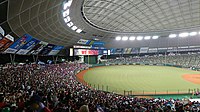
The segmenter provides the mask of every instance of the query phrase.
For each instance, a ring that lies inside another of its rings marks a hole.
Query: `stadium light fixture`
[[[146,40],[150,40],[151,38],[151,36],[145,36],[144,39]]]
[[[66,18],[64,18],[65,23],[69,23],[67,22],[71,21]]]
[[[177,34],[171,34],[170,33],[169,38],[173,38],[177,37]]]
[[[143,40],[143,36],[137,36],[137,40]]]
[[[180,33],[179,36],[180,37],[188,37],[189,35],[189,33],[185,32],[184,33]]]
[[[65,17],[69,15],[69,9],[65,10],[63,13],[63,17]]]
[[[153,36],[152,39],[158,39],[160,37],[158,36]]]
[[[69,7],[71,6],[72,2],[72,0],[68,0],[68,2],[64,4],[64,10],[65,10]]]
[[[64,20],[68,27],[72,27],[70,28],[78,33],[81,33],[83,31],[81,29],[74,25],[71,21],[71,19],[69,15],[70,13],[70,7],[72,3],[73,0],[66,0],[68,1],[64,3],[63,6],[63,14],[62,12]]]
[[[122,39],[124,41],[128,40],[128,37],[127,36],[123,36]]]
[[[119,36],[114,39],[118,41],[121,40],[121,37]]]
[[[65,17],[67,18],[64,18],[65,23],[71,22],[69,21],[71,20],[69,16]]]
[[[70,22],[68,23],[67,24],[68,28],[69,27],[73,26],[73,24],[74,23]]]
[[[130,41],[135,40],[136,37],[132,36],[128,38],[130,39],[128,40],[132,40]]]
[[[68,3],[65,3],[63,7],[63,8],[65,11],[68,7]]]
[[[76,31],[77,33],[81,33],[83,31],[81,29],[77,29]]]
[[[197,34],[197,32],[190,32],[189,35],[192,36],[196,36]]]
[[[70,29],[75,30],[77,29],[77,26],[71,26],[73,27]]]
[[[72,2],[72,0],[68,0],[68,4],[67,4],[69,8],[71,6]]]

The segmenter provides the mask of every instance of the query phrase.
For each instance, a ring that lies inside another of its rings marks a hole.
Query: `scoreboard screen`
[[[98,52],[100,51],[96,50],[82,49],[74,49],[74,54],[75,56],[86,55],[98,55],[100,53]]]

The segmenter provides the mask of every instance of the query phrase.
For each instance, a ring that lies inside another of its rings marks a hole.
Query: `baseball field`
[[[200,72],[182,68],[163,66],[131,65],[123,65],[119,66],[107,66],[91,68],[91,69],[83,71],[76,75],[80,81],[85,82],[92,88],[95,88],[101,90],[123,94],[125,90],[126,91],[132,91],[132,94],[155,94],[153,93],[162,94],[170,94],[186,93],[190,90],[193,90],[199,88],[200,90]]]

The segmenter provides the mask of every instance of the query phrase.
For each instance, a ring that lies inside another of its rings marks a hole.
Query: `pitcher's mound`
[[[186,80],[196,84],[200,84],[200,75],[198,74],[185,74],[187,75],[183,75],[183,78]]]

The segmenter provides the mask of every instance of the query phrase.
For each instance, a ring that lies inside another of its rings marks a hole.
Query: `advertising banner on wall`
[[[93,45],[94,43],[94,41],[88,40],[90,41],[86,44],[89,45]]]
[[[167,50],[167,52],[175,52],[179,49],[176,47],[168,47]]]
[[[86,45],[92,45],[94,47],[103,47],[105,44],[105,42],[98,41],[88,40],[84,39],[80,39],[77,43],[79,44]]]
[[[43,48],[39,54],[42,55],[48,55],[51,50],[56,46],[52,44],[48,44],[47,46]]]
[[[40,41],[34,38],[31,39],[31,40],[18,51],[17,52],[16,54],[20,54],[25,55],[26,54],[37,45]]]
[[[94,41],[93,44],[90,44],[94,47],[103,47],[105,44],[105,42],[98,41]]]
[[[98,55],[99,53],[99,51],[98,50],[94,50],[82,49],[74,49],[74,54],[75,56],[86,55]]]
[[[92,47],[90,46],[86,46],[74,45],[73,48],[75,48],[76,50],[76,48],[89,49]]]
[[[98,55],[108,55],[108,50],[106,49],[102,50],[98,50]]]
[[[126,53],[128,54],[132,54],[131,53],[132,48],[128,48]]]
[[[125,49],[122,48],[116,48],[115,53],[116,54],[123,54],[123,50]]]
[[[131,54],[131,52],[132,48],[125,48],[124,50],[124,54]]]
[[[32,38],[30,35],[26,34],[20,38],[12,44],[9,48],[4,51],[6,53],[15,53],[21,48],[28,42],[32,39]]]
[[[139,48],[132,48],[131,53],[132,54],[138,54],[139,52]]]
[[[14,37],[11,36],[11,35],[7,35],[1,39],[0,42],[0,52],[2,52],[7,49],[10,45],[12,45],[14,41]]]
[[[188,51],[189,46],[179,46],[178,49],[178,51]]]
[[[149,48],[148,53],[157,53],[158,49],[156,48]]]
[[[0,27],[0,35],[1,33],[4,37],[5,36],[5,32],[1,26]]]
[[[103,55],[108,55],[108,50],[103,50]]]
[[[123,53],[123,54],[127,54],[127,52],[128,48],[124,48]]]
[[[60,51],[61,50],[65,47],[63,46],[55,46],[49,53],[48,55],[57,55]]]
[[[0,40],[4,38],[4,37],[0,32]]]
[[[188,46],[188,49],[186,50],[191,51],[200,51],[200,46]]]
[[[30,50],[28,54],[32,54],[35,55],[39,54],[39,53],[44,47],[48,45],[48,43],[43,41],[40,41],[38,45],[37,43],[36,47],[35,45],[32,50]]]
[[[8,35],[5,36],[5,37],[14,42],[14,37],[8,34]]]
[[[90,41],[91,40],[81,39],[76,43],[84,45],[89,45]]]
[[[161,53],[167,52],[167,49],[169,48],[158,48],[158,52]]]
[[[115,48],[111,48],[110,50],[110,54],[115,54],[116,49]]]
[[[149,48],[150,47],[141,47],[140,49],[140,53],[147,53]]]
[[[200,48],[200,46],[188,46],[188,48]]]

